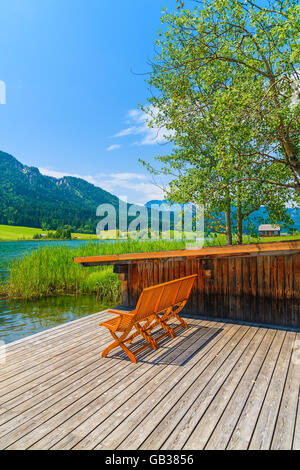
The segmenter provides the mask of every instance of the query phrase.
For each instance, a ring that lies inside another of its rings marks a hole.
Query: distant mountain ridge
[[[248,220],[244,222],[243,232],[247,234],[257,231],[258,227],[261,223],[269,223],[269,219],[268,212],[266,208],[262,206],[258,210],[254,212],[250,215]],[[299,206],[294,208],[287,208],[287,214],[290,216],[294,223],[293,227],[291,228],[300,232],[300,210]],[[150,200],[145,205],[149,208],[157,206],[161,208],[161,210],[172,210],[172,204],[166,200]],[[232,210],[233,220],[233,226],[236,216],[236,210],[233,206]],[[281,222],[282,227],[282,231],[285,232],[286,228],[284,224]],[[182,207],[184,205],[180,204]],[[280,220],[278,223],[280,224]]]
[[[63,225],[68,225],[85,232],[94,232],[97,224],[96,209],[100,204],[111,203],[118,211],[119,199],[108,192],[82,179],[68,176],[58,179],[53,177],[42,175],[37,168],[24,165],[10,154],[0,151],[0,224],[14,225],[34,227],[44,227],[51,230]]]
[[[119,208],[119,198],[112,194],[80,178],[66,176],[59,179],[41,174],[38,168],[24,165],[10,154],[0,151],[0,224],[42,228],[46,230],[55,230],[59,227],[67,225],[79,232],[90,233],[95,233],[96,226],[99,220],[96,216],[96,209],[101,204],[111,204],[115,207],[117,215]],[[261,223],[268,223],[268,216],[266,208],[262,207],[257,211],[253,213],[244,227],[244,233],[248,233]],[[145,204],[150,214],[150,209],[159,206],[161,210],[170,210],[168,200],[152,200]],[[300,231],[300,208],[286,209],[294,222],[293,228]]]

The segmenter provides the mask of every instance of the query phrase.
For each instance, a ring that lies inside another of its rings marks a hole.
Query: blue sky
[[[0,4],[0,37],[1,51],[0,80],[6,83],[6,105],[0,105],[0,149],[12,154],[24,164],[39,167],[43,173],[58,176],[66,174],[79,176],[120,196],[127,196],[129,201],[143,203],[150,199],[161,196],[161,192],[138,162],[139,157],[151,162],[156,155],[169,151],[172,145],[155,142],[156,134],[147,129],[143,115],[138,109],[138,103],[145,103],[149,94],[145,73],[150,71],[148,63],[154,56],[154,44],[160,25],[161,10],[164,6],[173,11],[176,7],[176,0],[116,0],[112,2],[101,0],[11,0]]]

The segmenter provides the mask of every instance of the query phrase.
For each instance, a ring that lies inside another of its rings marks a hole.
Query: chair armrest
[[[129,316],[129,317],[133,316],[135,312],[133,311],[129,312],[118,310],[113,309],[109,309],[108,312],[109,313],[113,313],[123,316]]]

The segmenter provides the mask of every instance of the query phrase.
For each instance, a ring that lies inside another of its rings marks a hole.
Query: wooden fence
[[[123,303],[133,308],[143,288],[191,274],[198,274],[198,278],[193,289],[185,311],[196,315],[259,323],[287,326],[300,327],[300,254],[292,254],[290,255],[268,255],[253,257],[216,258],[212,260],[206,260],[194,258],[181,261],[172,260],[164,261],[160,260],[138,261],[137,263],[128,265],[128,278],[123,290]]]
[[[135,306],[139,296],[144,288],[191,274],[198,274],[198,278],[195,284],[185,311],[187,313],[200,316],[264,324],[286,326],[300,328],[300,241],[289,243],[281,242],[256,245],[258,250],[249,249],[246,245],[238,250],[234,247],[223,252],[218,249],[210,248],[191,252],[187,250],[175,252],[165,252],[160,256],[156,253],[141,254],[113,257],[81,258],[74,260],[86,266],[93,265],[112,264],[122,283],[122,305],[132,308]]]

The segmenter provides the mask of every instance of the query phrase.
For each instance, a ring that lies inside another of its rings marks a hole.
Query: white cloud
[[[58,171],[46,168],[39,168],[40,172],[45,175],[57,178],[61,178],[65,176],[71,176],[84,179],[90,183],[107,191],[123,199],[126,198],[130,202],[140,204],[144,204],[148,201],[154,199],[163,199],[164,197],[162,189],[157,186],[153,183],[148,175],[137,173],[122,172],[114,173],[98,173],[93,176],[89,175],[81,175]]]
[[[107,148],[107,151],[111,151],[119,149],[121,146],[117,144],[113,145],[112,145]]]
[[[60,179],[66,176],[69,176],[83,179],[90,183],[96,185],[94,186],[98,186],[98,182],[96,178],[94,176],[88,175],[84,175],[74,174],[67,172],[63,172],[57,171],[47,168],[39,168],[40,173],[44,175],[49,176]]]
[[[120,180],[127,180],[134,179],[143,180],[147,179],[147,176],[143,174],[131,173],[111,173],[110,176]]]
[[[129,111],[128,116],[132,118],[136,118],[140,116],[140,111],[136,109],[133,109]]]
[[[5,105],[6,103],[6,83],[4,81],[0,80],[0,104]]]
[[[132,135],[141,135],[144,137],[140,140],[134,142],[134,145],[153,145],[166,143],[170,141],[174,135],[174,132],[170,130],[163,126],[160,128],[151,128],[148,126],[148,122],[151,118],[151,114],[155,116],[158,112],[154,107],[150,107],[150,115],[144,112],[137,109],[133,109],[129,111],[128,115],[131,126],[124,129],[115,134],[114,137],[122,137]]]
[[[152,199],[160,199],[164,198],[162,189],[154,184],[147,175],[132,173],[113,173],[109,174],[102,174],[98,176],[101,181],[100,186],[105,189],[120,197],[121,191],[123,195],[125,192],[128,202],[134,202],[139,204],[143,204]]]
[[[131,126],[133,127],[126,128],[123,130],[115,134],[114,137],[122,137],[130,135],[135,135],[144,132],[144,129],[135,126]]]

